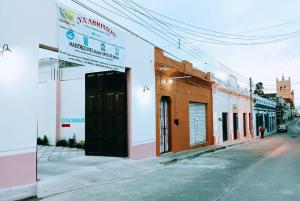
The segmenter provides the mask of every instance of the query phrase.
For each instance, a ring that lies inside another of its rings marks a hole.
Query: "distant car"
[[[282,124],[280,125],[279,125],[277,130],[279,133],[288,132],[288,129],[286,125]]]

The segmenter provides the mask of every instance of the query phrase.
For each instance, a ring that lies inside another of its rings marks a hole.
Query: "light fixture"
[[[146,84],[143,88],[143,92],[149,91],[150,89]]]
[[[2,50],[0,52],[3,56],[6,52],[12,52],[8,45],[9,44],[4,44]]]
[[[174,79],[187,79],[192,77],[193,76],[186,75],[185,76],[175,77],[172,78]]]

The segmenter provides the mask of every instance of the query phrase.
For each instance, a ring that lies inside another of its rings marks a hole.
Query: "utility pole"
[[[250,127],[250,133],[251,135],[252,133],[254,138],[253,128],[253,111],[254,113],[253,108],[253,95],[252,90],[253,92],[252,87],[252,79],[250,76],[250,105],[251,113],[250,118],[251,126],[249,123]]]

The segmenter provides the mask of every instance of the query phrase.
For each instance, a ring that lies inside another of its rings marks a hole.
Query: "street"
[[[118,180],[99,184],[95,183],[87,187],[56,194],[42,199],[46,201],[58,200],[62,201],[66,200],[103,200],[111,201],[126,200],[130,201],[153,200],[163,200],[219,201],[223,200],[230,201],[270,200],[274,201],[289,200],[287,201],[299,200],[300,194],[300,119],[295,119],[290,124],[288,133],[274,135],[261,140],[235,146],[222,151],[207,154],[191,160],[185,160],[172,164],[164,166],[157,166],[150,171],[147,171]]]

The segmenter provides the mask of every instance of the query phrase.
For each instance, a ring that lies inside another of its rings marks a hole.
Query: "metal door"
[[[86,118],[85,131],[86,155],[94,155],[117,156],[125,157],[128,155],[127,146],[127,112],[126,79],[125,73],[112,71],[106,72],[86,74]]]
[[[169,143],[170,139],[170,135],[169,114],[169,102],[167,97],[163,97],[161,100],[160,105],[160,153],[164,153],[169,151],[170,146]]]
[[[238,114],[237,113],[233,113],[233,123],[234,135],[234,139],[237,139],[238,138],[237,134],[238,128]]]
[[[207,138],[206,137],[207,133],[206,132],[206,105],[202,103],[190,103],[189,106],[189,117],[190,137],[190,146],[194,146],[200,144],[205,143]]]
[[[223,130],[222,128],[223,132],[223,142],[227,141],[228,139],[228,129],[227,122],[228,124],[227,118],[228,114],[226,113],[222,113],[222,126]]]

